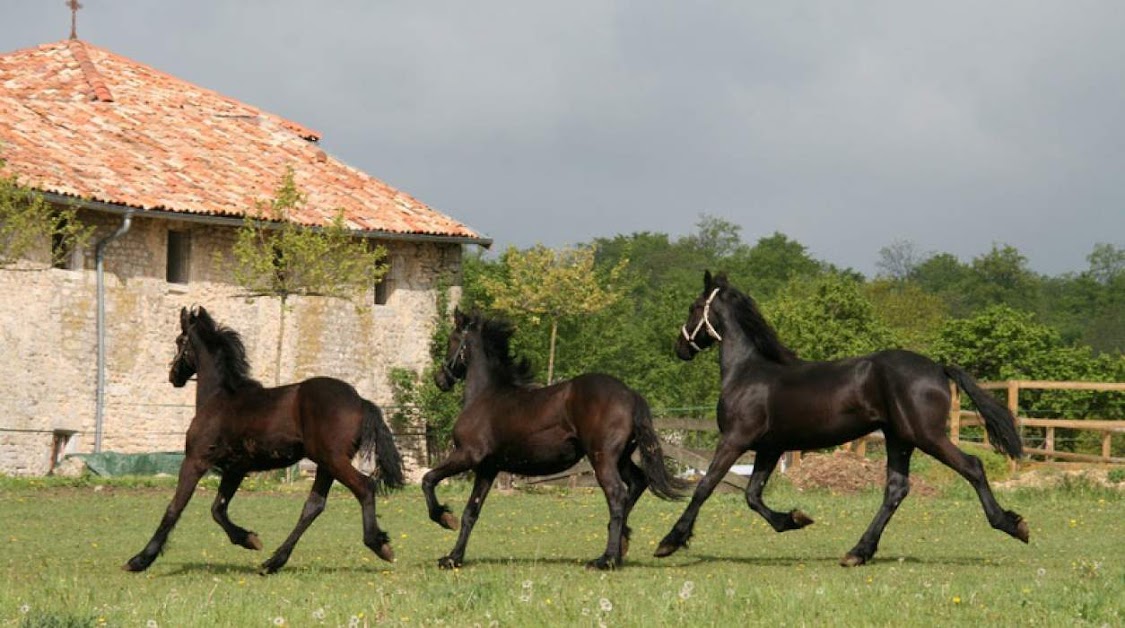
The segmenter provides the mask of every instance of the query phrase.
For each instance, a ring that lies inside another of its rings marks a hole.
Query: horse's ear
[[[455,307],[453,314],[454,318],[454,325],[456,328],[460,328],[465,320],[465,316],[459,307]]]
[[[180,316],[180,320],[181,328],[183,332],[187,332],[189,324],[189,318],[190,316],[187,308],[182,306]]]
[[[704,277],[704,291],[710,291],[713,284],[713,280],[711,272],[709,270],[705,270]]]
[[[715,276],[714,281],[714,285],[717,287],[722,287],[724,288],[729,286],[727,272],[720,272]]]

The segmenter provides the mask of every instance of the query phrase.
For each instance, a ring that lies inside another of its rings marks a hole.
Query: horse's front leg
[[[762,498],[762,492],[783,452],[779,450],[758,451],[754,461],[753,471],[746,489],[745,496],[748,504],[751,509],[759,514],[778,532],[803,528],[813,523],[811,517],[796,509],[786,512],[775,511],[766,506]]]
[[[702,505],[706,501],[737,459],[746,450],[725,437],[720,443],[704,477],[698,484],[694,492],[690,503],[672,529],[662,540],[653,556],[666,557],[686,545],[692,534],[695,520]]]
[[[484,502],[498,473],[495,468],[477,468],[474,485],[471,494],[463,512],[459,535],[454,547],[450,553],[438,561],[438,566],[446,570],[462,566],[465,551],[469,537],[478,518]]]
[[[212,517],[220,526],[228,536],[232,544],[253,550],[262,550],[262,544],[256,533],[247,530],[233,523],[229,518],[227,511],[230,502],[245,477],[245,473],[238,471],[224,471],[217,494],[211,508]]]
[[[193,457],[186,457],[182,463],[174,496],[153,536],[143,550],[130,559],[122,568],[128,571],[139,572],[148,568],[163,549],[168,537],[190,499],[199,481],[211,466],[207,461]]]
[[[460,524],[456,516],[452,514],[447,506],[438,502],[435,492],[436,485],[447,478],[472,469],[477,461],[463,449],[455,449],[444,461],[423,476],[421,486],[431,520],[437,523],[446,529],[457,530]]]

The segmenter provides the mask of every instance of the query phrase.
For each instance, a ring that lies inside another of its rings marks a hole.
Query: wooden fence
[[[1005,390],[1007,394],[1007,406],[1017,418],[1020,427],[1045,428],[1044,446],[1040,448],[1025,448],[1025,454],[1043,457],[1048,460],[1068,460],[1082,462],[1125,463],[1125,458],[1112,456],[1112,440],[1115,435],[1125,437],[1125,420],[1089,419],[1047,419],[1023,417],[1019,416],[1019,394],[1021,390],[1057,390],[1103,392],[1125,392],[1125,382],[1068,382],[1013,380],[1000,382],[981,382],[980,387],[989,390]],[[1100,455],[1061,451],[1055,448],[1056,429],[1066,429],[1100,433],[1101,449]],[[953,404],[950,411],[950,438],[955,444],[960,442],[960,431],[962,427],[983,425],[978,413],[961,409],[959,392],[953,385]],[[985,433],[985,443],[989,442]]]

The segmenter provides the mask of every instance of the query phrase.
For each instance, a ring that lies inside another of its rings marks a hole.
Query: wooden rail
[[[1044,457],[1049,460],[1058,459],[1092,462],[1125,463],[1125,458],[1112,456],[1112,439],[1115,434],[1125,434],[1125,420],[1087,419],[1082,420],[1068,419],[1048,419],[1020,417],[1018,398],[1020,390],[1064,390],[1102,392],[1125,392],[1125,382],[1065,382],[1030,380],[1013,380],[1001,382],[980,382],[979,387],[988,390],[1007,390],[1007,407],[1017,419],[1018,427],[1040,427],[1045,429],[1044,448],[1024,448],[1025,453]],[[1059,451],[1055,448],[1055,429],[1068,429],[1101,432],[1101,455]],[[978,413],[961,410],[960,396],[956,386],[951,384],[953,399],[950,415],[950,437],[955,444],[960,441],[960,427],[983,424]],[[987,432],[984,436],[984,443],[988,443]]]

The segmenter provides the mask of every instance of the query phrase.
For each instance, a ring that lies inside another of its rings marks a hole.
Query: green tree
[[[812,258],[809,254],[805,246],[781,233],[777,232],[761,238],[743,254],[731,260],[728,267],[729,273],[738,282],[758,301],[767,301],[791,281],[798,278],[808,279],[824,273],[827,269],[826,265]]]
[[[92,236],[93,228],[83,224],[77,219],[77,210],[72,207],[55,208],[38,192],[30,188],[20,185],[15,175],[5,176],[0,175],[0,268],[9,267],[41,251],[50,250],[49,265],[61,264],[69,252],[84,248]],[[0,171],[5,165],[4,160],[0,159]]]
[[[1009,245],[994,245],[989,252],[973,259],[971,266],[974,280],[969,283],[968,291],[971,305],[976,309],[1002,303],[1024,310],[1033,310],[1037,299],[1039,287],[1039,277],[1027,268],[1027,259],[1016,248]]]
[[[889,326],[895,336],[901,341],[902,347],[922,353],[926,353],[936,331],[948,316],[948,306],[939,296],[926,292],[916,282],[891,279],[880,279],[863,284],[863,292],[872,305],[877,317]]]
[[[294,215],[306,207],[307,199],[296,186],[293,172],[290,168],[283,176],[273,199],[259,203],[253,215],[247,215],[238,231],[229,261],[235,281],[246,289],[251,297],[278,297],[282,321],[277,345],[275,379],[280,380],[281,349],[284,343],[284,316],[288,298],[295,295],[352,298],[364,293],[380,280],[387,271],[385,248],[356,237],[347,227],[342,209],[337,211],[328,226],[314,228],[302,226],[293,219]],[[225,264],[227,259],[220,253],[215,256],[218,264]]]
[[[899,346],[899,342],[890,328],[879,319],[871,303],[864,296],[860,284],[851,277],[834,274],[830,274],[811,280],[793,280],[776,299],[763,308],[768,320],[773,323],[781,339],[804,360],[828,360],[857,355]]]
[[[511,246],[501,257],[503,276],[488,276],[480,278],[484,289],[489,295],[494,308],[511,315],[524,314],[532,324],[538,324],[545,319],[550,326],[547,383],[553,382],[555,349],[560,321],[592,314],[602,310],[616,302],[622,296],[615,284],[628,263],[626,259],[604,273],[595,273],[595,250],[591,247],[566,248],[557,250],[538,245],[523,252]]]

